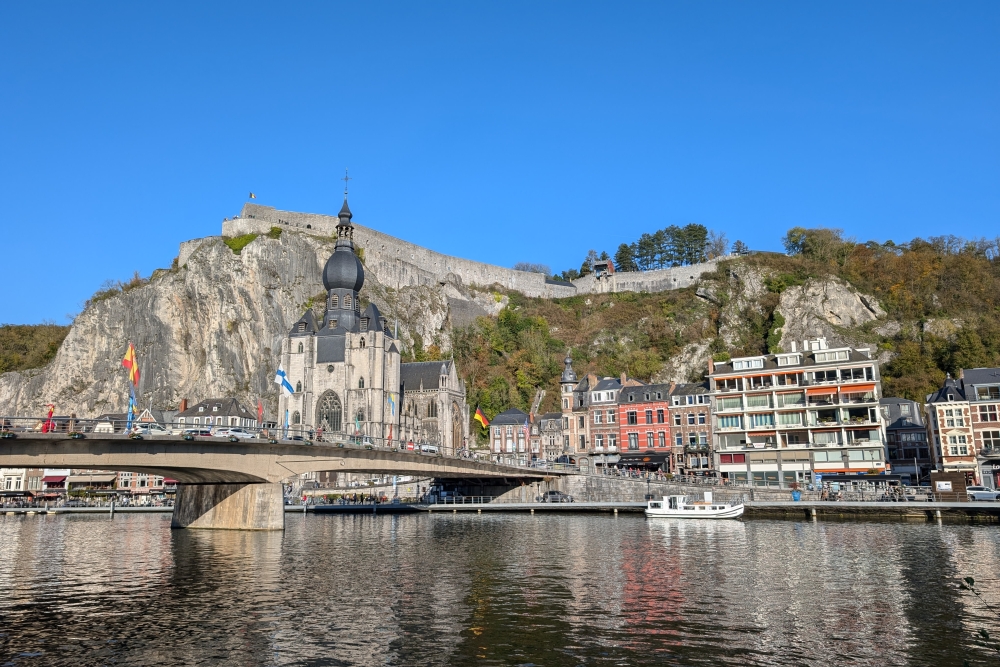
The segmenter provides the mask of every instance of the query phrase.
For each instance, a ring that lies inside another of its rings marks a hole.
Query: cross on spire
[[[349,177],[347,168],[345,168],[345,176],[342,180],[346,181],[345,182],[345,188],[344,193],[346,199],[348,192],[348,184],[349,180],[354,180]]]

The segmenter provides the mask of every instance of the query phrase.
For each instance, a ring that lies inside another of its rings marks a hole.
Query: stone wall
[[[442,254],[396,238],[370,228],[355,224],[354,242],[363,249],[366,270],[373,272],[382,284],[395,289],[407,286],[453,283],[486,287],[496,285],[534,297],[557,298],[593,293],[618,292],[655,292],[683,288],[694,284],[703,273],[714,271],[719,260],[712,260],[701,264],[650,271],[618,273],[600,278],[585,276],[568,285],[547,281],[542,274],[515,270]],[[246,203],[240,217],[223,221],[223,235],[229,237],[252,233],[266,233],[273,226],[324,236],[334,235],[337,217],[292,212]]]
[[[715,501],[743,501],[748,500],[771,501],[791,501],[791,492],[787,490],[720,486],[650,481],[647,487],[646,480],[599,475],[581,475],[556,476],[514,488],[495,499],[495,503],[512,503],[533,502],[546,491],[557,490],[570,495],[576,502],[644,502],[647,492],[659,498],[668,495],[686,495],[700,499],[704,491],[713,491]],[[802,491],[802,500],[819,500],[819,493]]]

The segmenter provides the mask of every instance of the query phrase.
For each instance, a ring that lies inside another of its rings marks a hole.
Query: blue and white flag
[[[126,432],[131,432],[132,425],[135,412],[136,401],[134,391],[134,387],[130,385],[130,394],[127,412],[127,417]]]
[[[286,373],[279,364],[279,367],[274,378],[274,382],[279,385],[286,396],[291,396],[294,392],[294,388],[287,378]]]
[[[283,439],[287,439],[287,437],[289,426],[289,412],[286,408],[284,418]]]

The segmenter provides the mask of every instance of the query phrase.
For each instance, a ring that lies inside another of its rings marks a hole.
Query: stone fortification
[[[694,265],[652,271],[620,273],[599,277],[590,275],[570,283],[547,281],[542,274],[520,271],[441,254],[355,223],[354,240],[363,249],[366,270],[373,272],[382,284],[395,289],[420,285],[432,286],[449,282],[468,285],[490,286],[496,284],[532,297],[559,298],[583,294],[613,292],[655,292],[687,287],[695,283],[703,273],[715,271],[717,260]],[[323,236],[332,236],[338,219],[331,216],[283,211],[270,207],[246,203],[239,217],[223,222],[223,235],[229,237],[252,233],[265,233],[275,226]],[[186,247],[198,241],[191,241],[181,246],[181,256],[185,254]]]

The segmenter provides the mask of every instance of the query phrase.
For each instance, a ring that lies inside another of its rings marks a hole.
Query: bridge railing
[[[428,500],[427,504],[438,505],[456,505],[479,504],[483,504],[492,502],[496,496],[449,496],[442,497],[436,496],[431,496]]]
[[[578,468],[565,464],[534,465],[529,461],[513,459],[496,460],[496,456],[468,449],[461,449],[455,452],[445,451],[438,443],[378,437],[362,433],[332,432],[292,425],[287,428],[238,426],[239,425],[191,423],[187,421],[157,422],[134,420],[130,423],[120,415],[109,415],[99,418],[81,418],[74,415],[55,415],[51,417],[0,416],[0,439],[14,437],[23,434],[49,433],[66,435],[72,438],[83,438],[113,435],[155,440],[162,437],[180,437],[195,441],[208,438],[224,438],[234,442],[246,440],[265,440],[272,444],[282,443],[315,446],[360,448],[375,450],[407,452],[427,456],[442,456],[533,469],[549,469],[569,472]]]

